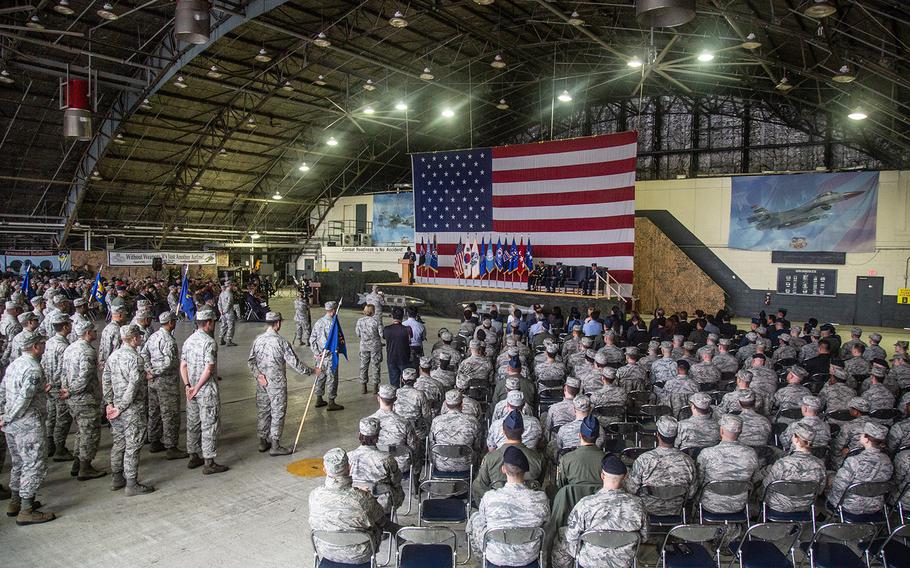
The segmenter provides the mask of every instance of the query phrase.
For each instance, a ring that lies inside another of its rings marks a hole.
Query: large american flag
[[[631,292],[634,244],[634,189],[637,149],[637,132],[625,132],[616,134],[510,146],[415,154],[412,158],[416,241],[432,242],[435,235],[438,243],[439,269],[435,274],[421,271],[418,280],[443,284],[465,284],[464,280],[455,278],[453,267],[455,250],[459,243],[488,242],[532,242],[534,259],[553,265],[558,261],[568,266],[588,266],[595,261],[620,282],[627,293]],[[499,286],[511,286],[511,275],[499,276],[494,274],[492,280],[506,280]]]

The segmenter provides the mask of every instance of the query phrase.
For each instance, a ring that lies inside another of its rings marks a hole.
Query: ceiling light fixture
[[[433,80],[435,76],[431,73],[431,69],[429,67],[425,67],[419,77],[421,79],[427,81]]]
[[[326,48],[331,46],[331,42],[326,35],[322,32],[320,32],[313,41],[314,44],[319,47]]]
[[[390,25],[396,28],[404,28],[408,26],[408,22],[400,11],[396,11],[393,16],[389,21]]]
[[[634,69],[641,68],[643,65],[643,61],[637,56],[633,56],[633,58],[628,61],[627,66]]]
[[[113,142],[116,144],[125,144],[125,140],[122,134],[123,133],[119,133],[114,137]]]
[[[843,64],[839,69],[834,75],[833,78],[834,81],[840,83],[844,83],[844,84],[853,82],[856,78],[856,74],[855,73],[849,64]]]
[[[486,6],[490,5],[494,3],[494,0],[473,0],[474,3],[478,5],[485,6]]]
[[[500,69],[505,68],[507,64],[506,63],[498,53],[490,64],[492,68]]]
[[[114,12],[114,8],[112,4],[108,2],[104,4],[101,8],[96,11],[97,15],[102,18],[109,21],[115,21],[120,17]]]
[[[245,125],[246,127],[251,129],[256,128],[257,124],[254,117],[249,117],[246,122]]]
[[[292,92],[294,91],[294,87],[291,81],[290,80],[286,80],[282,86],[281,89],[287,92]]]
[[[229,154],[229,152],[225,149],[227,148],[221,147],[217,155],[217,157],[223,157]]]
[[[563,102],[570,102],[573,100],[571,94],[567,91],[569,90],[564,90],[558,95],[557,99]]]
[[[198,180],[194,182],[193,186],[196,188],[202,188],[202,184],[200,180],[199,182]]]
[[[715,56],[713,52],[707,50],[703,50],[697,57],[698,61],[703,62],[709,62],[714,60]]]
[[[408,110],[408,105],[403,101],[398,101],[395,106],[395,109],[399,111],[404,111]]]
[[[372,106],[367,105],[363,110],[363,114],[371,115],[375,113],[375,111]]]
[[[178,75],[176,79],[174,84],[177,88],[184,89],[188,86],[185,81],[184,77],[182,75]]]
[[[441,115],[446,118],[450,118],[454,117],[454,112],[450,107],[446,107],[441,111]]]
[[[848,114],[848,118],[852,120],[857,121],[865,120],[868,116],[866,112],[859,106],[854,109]]]
[[[217,66],[213,65],[212,65],[207,73],[207,76],[214,79],[218,79],[222,77],[223,77],[223,75],[219,70]]]
[[[272,197],[273,200],[280,200],[284,197],[281,194],[276,191],[274,195]]]
[[[261,235],[258,232],[254,232],[250,234],[250,238],[254,240],[259,239]]]
[[[774,88],[778,90],[784,92],[788,92],[795,87],[791,84],[786,76],[783,76],[779,82]]]
[[[25,25],[29,28],[39,30],[45,29],[45,26],[41,23],[40,19],[36,13],[30,17],[29,21]]]
[[[267,51],[263,46],[254,58],[257,61],[261,62],[266,63],[270,62],[272,58]]]
[[[330,146],[334,146],[333,147],[338,145],[338,141],[333,137],[331,137],[327,140],[327,144]]]
[[[813,18],[824,18],[832,15],[837,12],[837,7],[827,0],[811,0],[803,12],[806,16]]]
[[[753,50],[758,49],[762,45],[760,41],[759,42],[755,33],[749,33],[741,45],[742,48],[748,50]]]
[[[510,108],[508,103],[507,103],[505,99],[500,99],[498,103],[496,104],[496,108],[500,110],[506,110]]]
[[[98,170],[93,170],[91,174],[89,179],[93,181],[99,181],[103,180],[103,178]]]
[[[376,88],[372,80],[370,79],[369,78],[363,86],[363,89],[368,91],[372,91]]]
[[[74,14],[74,10],[69,6],[68,0],[60,0],[53,8],[53,10],[60,14],[65,15],[70,15]]]
[[[0,83],[5,84],[14,84],[15,80],[7,70],[3,69],[4,70],[0,70]]]
[[[299,166],[298,170],[301,172],[306,172],[310,170],[310,168],[305,161]]]
[[[139,106],[140,109],[145,110],[152,110],[152,106],[149,99],[145,98]]]
[[[573,11],[567,21],[568,24],[574,26],[581,26],[586,22],[580,16],[577,11]]]
[[[319,86],[324,86],[328,83],[326,83],[324,75],[319,75],[315,81],[313,83]]]

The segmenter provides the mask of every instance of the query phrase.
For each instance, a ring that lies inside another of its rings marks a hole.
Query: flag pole
[[[316,385],[316,379],[314,381],[309,394],[304,413],[300,422],[292,450],[292,454],[296,452],[297,447],[308,412],[310,408]],[[317,378],[323,371],[323,366],[328,350],[324,346],[317,368]],[[339,299],[336,309],[335,318],[338,319],[338,311],[341,308],[343,297]]]

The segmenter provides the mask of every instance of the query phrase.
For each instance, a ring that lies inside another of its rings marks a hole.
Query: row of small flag
[[[507,238],[498,237],[496,243],[483,237],[479,244],[476,237],[472,240],[468,239],[464,243],[460,237],[454,253],[453,271],[456,278],[480,278],[489,277],[495,273],[500,275],[511,274],[522,274],[531,270],[533,266],[533,253],[531,240],[525,245],[523,236],[518,243],[513,236],[510,246]],[[425,242],[422,237],[416,248],[417,261],[416,265],[434,273],[438,272],[439,258],[436,235],[431,241]]]

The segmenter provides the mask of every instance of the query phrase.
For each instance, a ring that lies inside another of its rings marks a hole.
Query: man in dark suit
[[[406,251],[403,256],[403,260],[411,260],[414,264],[409,265],[409,282],[412,283],[414,282],[414,271],[417,259],[416,255],[411,249],[411,247],[406,247]]]
[[[556,288],[563,287],[566,279],[566,270],[561,262],[557,262],[555,266],[552,269],[551,275],[547,282],[547,291],[555,294]]]
[[[597,263],[592,263],[590,267],[586,267],[584,277],[581,283],[582,287],[582,293],[585,295],[591,295],[596,286],[596,280],[598,275],[603,275],[603,269],[598,268]]]

